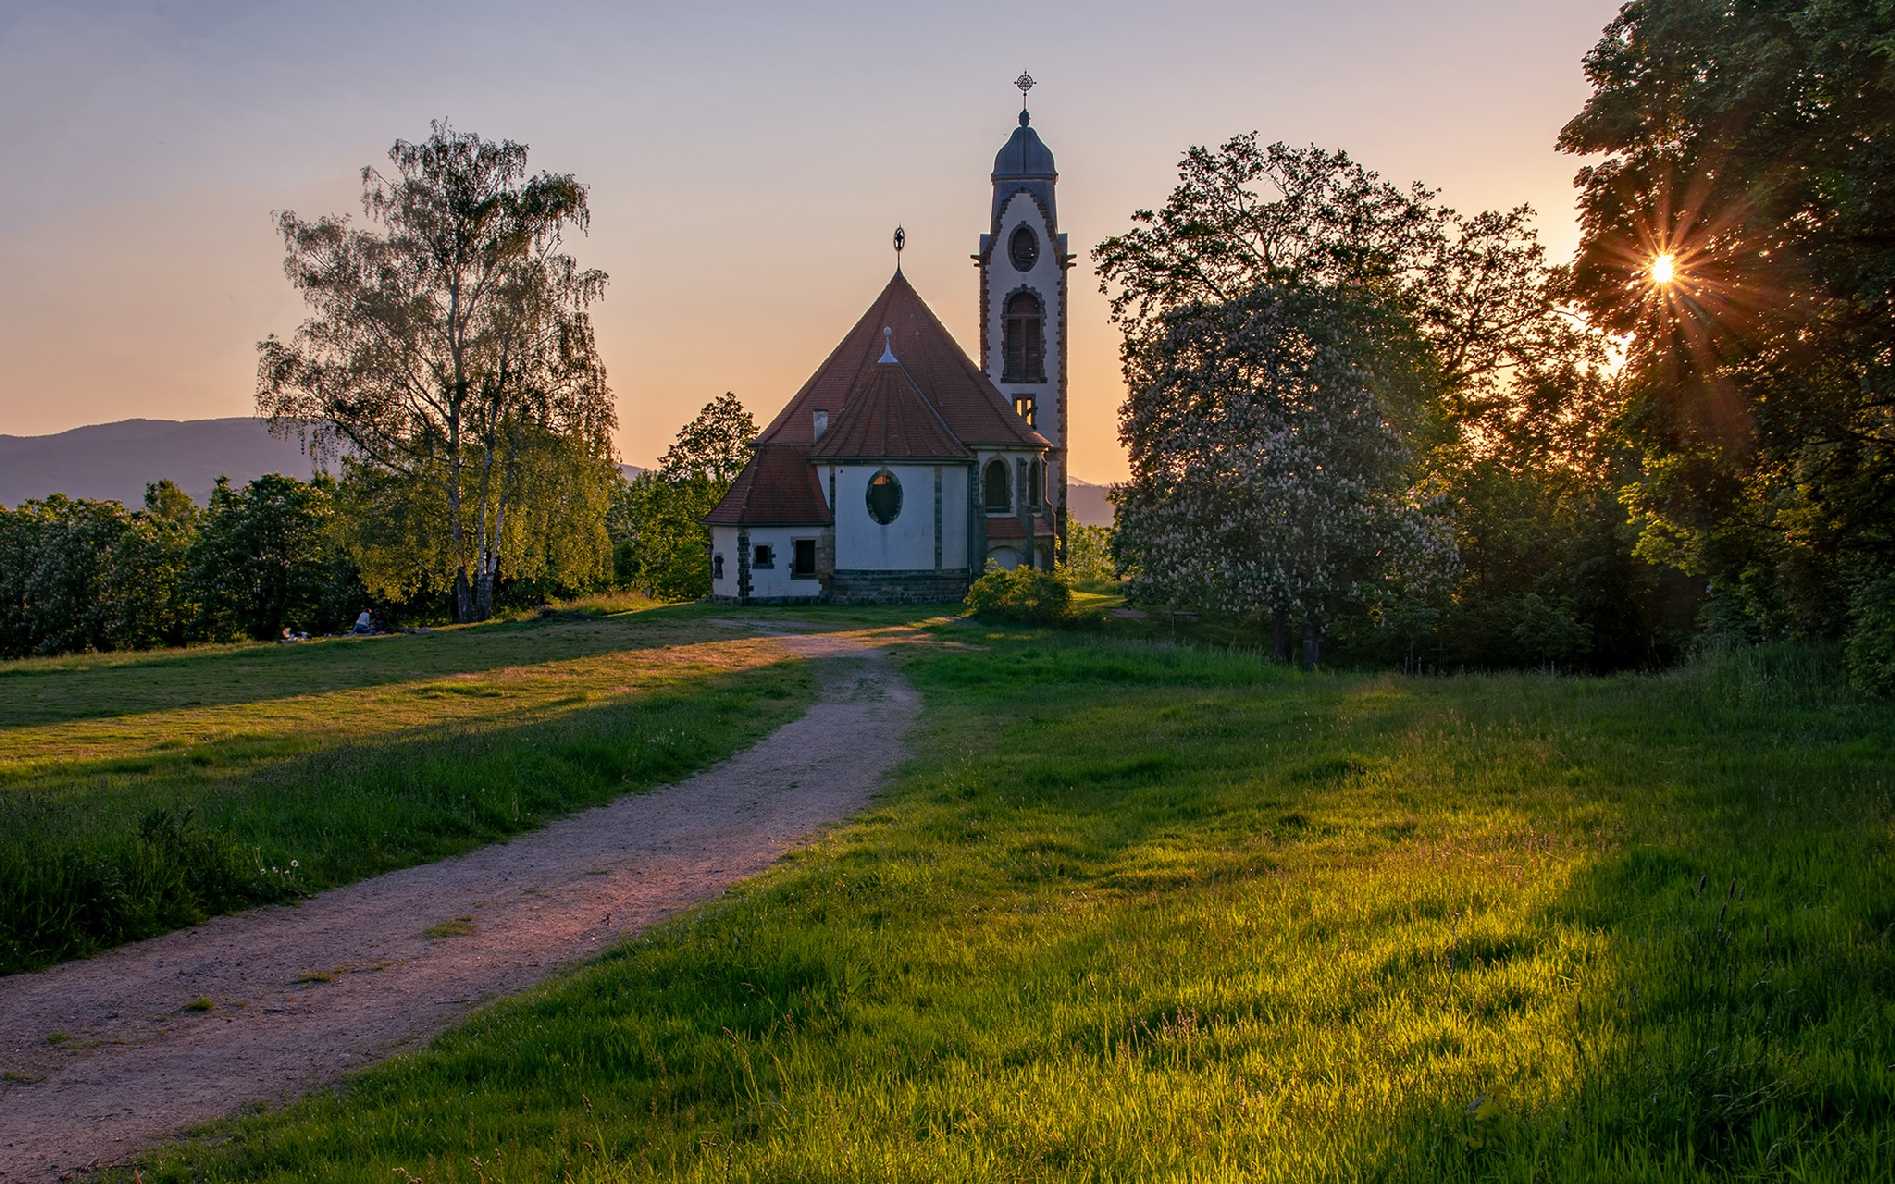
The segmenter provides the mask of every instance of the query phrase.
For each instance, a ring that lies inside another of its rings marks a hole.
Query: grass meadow
[[[329,1093],[229,1124],[143,1164],[143,1180],[703,1181],[1138,1180],[1528,1181],[1787,1180],[1837,1183],[1895,1179],[1895,711],[1849,698],[1821,655],[1750,653],[1644,677],[1300,675],[1236,655],[1088,636],[948,626],[899,655],[927,704],[912,763],[872,811],[754,882]]]
[[[611,610],[593,605],[592,611],[421,634],[0,663],[0,973],[22,970],[195,922],[205,916],[314,891],[406,865],[437,859],[534,827],[560,813],[665,782],[719,759],[800,713],[815,691],[807,666],[766,637],[707,624],[703,609]]]

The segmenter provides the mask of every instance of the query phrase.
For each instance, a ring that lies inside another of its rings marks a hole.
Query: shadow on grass
[[[1617,683],[1623,699],[1589,719],[1589,737],[1568,736],[1562,755],[1572,762],[1646,768],[1610,805],[1612,845],[1583,860],[1558,894],[1524,921],[1522,938],[1556,968],[1560,1014],[1539,1054],[1558,1069],[1525,1059],[1513,1074],[1447,1075],[1459,1088],[1412,1100],[1361,1151],[1364,1178],[1445,1181],[1796,1179],[1830,1184],[1895,1177],[1895,814],[1895,782],[1873,772],[1895,759],[1895,717],[1842,692],[1833,667],[1817,685],[1778,684],[1764,697],[1733,684],[1748,677],[1715,667]],[[1456,968],[1472,982],[1495,964],[1478,960]]]
[[[730,1179],[961,1178],[1460,1180],[1890,1178],[1895,1039],[1889,716],[1800,701],[1739,704],[1704,684],[1511,678],[1400,680],[1306,677],[1189,650],[990,630],[987,651],[915,650],[909,666],[927,700],[922,753],[899,787],[827,846],[533,995],[487,1011],[425,1052],[282,1112],[227,1128],[228,1142],[160,1157],[149,1180],[240,1180],[265,1174],[417,1169],[469,1181],[499,1158],[519,1177]]]
[[[421,634],[329,639],[293,645],[262,644],[209,650],[174,650],[133,657],[0,665],[0,729],[167,711],[183,707],[230,706],[317,693],[366,688],[666,646],[705,639],[705,617],[718,618],[712,641],[773,636],[770,617],[752,610],[724,611],[713,605],[675,605],[606,616],[557,616],[547,619],[492,623]],[[854,616],[799,613],[817,631],[858,627]]]
[[[212,787],[167,787],[70,801],[35,793],[0,794],[0,972],[24,969],[197,922],[207,916],[316,891],[396,868],[436,860],[542,825],[552,817],[682,777],[752,743],[799,714],[813,697],[818,675],[806,662],[792,659],[505,726],[458,729],[337,746],[294,758]]]

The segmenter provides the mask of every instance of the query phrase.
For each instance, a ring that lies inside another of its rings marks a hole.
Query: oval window
[[[1016,269],[1023,272],[1031,270],[1038,258],[1039,248],[1037,237],[1029,227],[1022,225],[1016,229],[1010,240],[1009,249],[1010,258]]]
[[[902,502],[901,486],[894,474],[885,468],[875,473],[868,485],[866,497],[869,514],[877,523],[886,525],[894,521],[899,514]]]

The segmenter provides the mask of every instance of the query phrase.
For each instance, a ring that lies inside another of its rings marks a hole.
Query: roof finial
[[[901,254],[905,246],[906,237],[904,229],[898,224],[892,237],[893,248],[896,254],[897,274],[901,274]]]
[[[1027,107],[1027,92],[1037,83],[1028,72],[1024,71],[1012,84],[1022,92],[1022,106],[1019,119],[1020,124],[1024,126],[1028,124],[1029,118]]]
[[[884,349],[882,355],[877,361],[881,364],[897,364],[898,360],[892,352],[892,327],[884,326],[883,332],[884,336]]]

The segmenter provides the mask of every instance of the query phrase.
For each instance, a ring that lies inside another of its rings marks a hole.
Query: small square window
[[[753,569],[769,569],[774,567],[774,555],[773,546],[766,544],[757,544],[753,550],[753,557],[751,565]]]
[[[792,573],[794,577],[807,578],[816,576],[816,539],[796,539],[793,543],[793,562]]]

